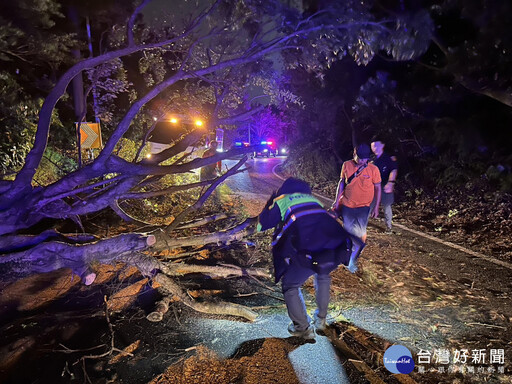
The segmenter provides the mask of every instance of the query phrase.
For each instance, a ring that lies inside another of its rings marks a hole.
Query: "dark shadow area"
[[[254,356],[257,352],[261,350],[264,344],[268,339],[264,338],[259,339],[249,340],[242,343],[237,349],[229,358],[232,359],[239,359],[243,357],[250,357]],[[316,343],[315,339],[311,339],[307,340],[299,337],[292,336],[284,339],[278,338],[271,338],[277,340],[278,340],[286,344],[289,349],[287,348],[288,353],[301,346],[305,344],[314,344]]]

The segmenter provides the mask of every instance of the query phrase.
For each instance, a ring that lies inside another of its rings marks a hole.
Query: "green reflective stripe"
[[[323,207],[322,203],[317,199],[311,195],[307,194],[297,193],[293,193],[295,194],[284,195],[279,200],[275,200],[275,202],[278,206],[280,210],[281,216],[281,220],[284,221],[285,219],[286,213],[289,208],[294,205],[306,203],[316,203]]]
[[[257,226],[257,231],[260,232],[262,231],[262,226],[258,221]]]

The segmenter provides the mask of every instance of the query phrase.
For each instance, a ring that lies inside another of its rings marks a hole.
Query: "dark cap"
[[[368,159],[371,157],[372,153],[371,149],[370,148],[367,144],[360,144],[356,149],[356,153],[359,158],[362,159]]]
[[[300,179],[290,177],[284,181],[282,185],[278,190],[277,195],[285,194],[300,193],[311,194],[311,189],[308,183]]]

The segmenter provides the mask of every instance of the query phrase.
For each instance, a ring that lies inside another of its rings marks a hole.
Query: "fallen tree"
[[[95,263],[110,264],[120,262],[137,267],[143,276],[155,279],[164,295],[176,295],[187,305],[201,312],[233,314],[253,320],[254,312],[228,304],[199,304],[186,296],[173,277],[190,271],[219,276],[246,275],[269,277],[263,271],[221,266],[203,267],[164,263],[154,257],[159,251],[193,246],[235,242],[254,232],[254,217],[236,226],[202,236],[176,237],[176,229],[199,210],[218,185],[242,169],[247,157],[243,156],[236,165],[217,178],[163,187],[159,182],[164,175],[182,175],[228,158],[250,152],[252,148],[233,149],[207,158],[193,158],[182,154],[191,146],[196,148],[209,132],[199,127],[190,130],[166,149],[148,158],[139,159],[148,135],[141,139],[139,150],[134,158],[124,158],[117,153],[121,141],[128,133],[138,115],[145,113],[144,107],[164,92],[178,84],[200,81],[215,89],[216,105],[209,119],[211,128],[245,119],[262,110],[260,105],[241,112],[239,108],[218,107],[223,103],[234,103],[228,96],[230,89],[222,86],[230,76],[252,76],[240,69],[284,50],[305,50],[308,58],[305,62],[318,72],[321,68],[316,60],[327,50],[335,50],[335,57],[343,49],[364,65],[372,58],[370,43],[377,49],[400,44],[393,38],[398,27],[404,34],[407,29],[406,23],[389,20],[376,21],[373,16],[349,9],[342,15],[323,10],[306,18],[275,18],[281,10],[278,2],[270,2],[265,6],[240,1],[238,9],[222,1],[214,1],[205,9],[195,14],[188,22],[174,25],[174,29],[152,34],[135,35],[135,19],[149,1],[144,0],[127,22],[125,44],[100,55],[78,61],[60,76],[41,107],[33,147],[26,157],[23,167],[15,172],[15,177],[5,176],[0,182],[0,264],[20,276],[69,268],[89,285],[95,281],[95,273],[89,267]],[[68,173],[57,181],[46,185],[36,185],[34,176],[44,156],[57,103],[63,98],[71,81],[84,71],[94,71],[104,65],[140,52],[162,52],[174,58],[164,76],[129,106],[96,158]],[[36,225],[42,221],[72,219],[83,233],[82,220],[86,215],[110,209],[125,221],[135,219],[121,208],[120,202],[143,199],[202,188],[206,188],[195,203],[183,209],[170,224],[155,226],[144,233],[130,233],[101,237],[85,233],[70,235],[51,230],[37,233]],[[411,50],[408,46],[404,57],[411,58]],[[307,39],[313,39],[317,42],[312,46]],[[330,58],[324,64],[329,65],[335,58]],[[400,49],[392,51],[400,57]]]

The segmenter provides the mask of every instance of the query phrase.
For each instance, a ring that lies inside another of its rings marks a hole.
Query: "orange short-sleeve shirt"
[[[374,185],[381,183],[381,178],[379,170],[375,165],[370,163],[358,176],[353,178],[349,185],[345,187],[341,200],[341,204],[350,208],[358,208],[370,205],[374,197]],[[346,182],[347,179],[354,174],[359,167],[354,160],[350,160],[343,163],[340,177]]]

